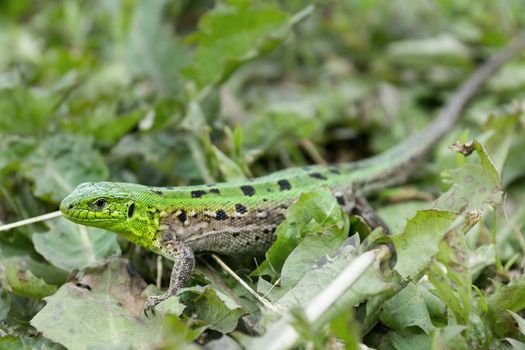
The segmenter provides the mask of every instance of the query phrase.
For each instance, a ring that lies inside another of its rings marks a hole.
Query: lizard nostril
[[[72,204],[71,203],[68,207],[69,210],[73,209],[74,205]]]

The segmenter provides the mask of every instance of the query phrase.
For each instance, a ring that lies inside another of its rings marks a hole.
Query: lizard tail
[[[404,181],[412,172],[420,159],[424,157],[432,148],[455,124],[467,104],[485,82],[504,64],[525,48],[525,32],[521,32],[511,41],[507,47],[495,54],[475,71],[457,90],[441,111],[436,119],[421,131],[389,150],[385,152],[357,163],[366,163],[368,169],[375,169],[370,173],[369,182],[361,188],[365,192],[387,185],[392,185]]]

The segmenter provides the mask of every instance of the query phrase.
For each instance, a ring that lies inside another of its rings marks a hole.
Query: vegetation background
[[[172,186],[249,178],[292,166],[352,161],[381,152],[422,128],[475,67],[525,26],[525,2],[520,0],[352,1],[254,1],[128,0],[54,1],[6,0],[0,2],[0,222],[7,223],[56,210],[60,200],[81,182],[106,180]],[[372,202],[394,233],[393,239],[371,231],[356,218],[343,215],[326,189],[302,195],[277,232],[285,238],[255,273],[252,258],[226,260],[240,276],[276,305],[291,308],[304,348],[353,349],[366,346],[388,349],[427,348],[525,348],[525,321],[520,315],[525,307],[524,253],[525,197],[524,127],[525,55],[520,56],[491,79],[464,114],[459,125],[435,150],[432,160],[423,165],[408,185],[380,192]],[[145,297],[166,286],[171,264],[104,231],[76,225],[59,219],[0,233],[0,349],[239,348],[267,348],[272,344],[277,316],[259,304],[209,257],[201,257],[189,288],[178,297],[164,303],[154,318],[145,318],[141,312]],[[372,265],[364,277],[314,324],[305,323],[300,311],[364,250],[388,239],[395,243],[396,255],[387,263]],[[475,143],[475,155],[466,158],[447,149],[455,140],[467,141],[475,137],[485,146]]]

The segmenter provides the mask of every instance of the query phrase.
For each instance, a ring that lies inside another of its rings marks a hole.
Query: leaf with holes
[[[78,272],[72,280],[64,285],[52,296],[46,298],[47,305],[31,320],[31,324],[41,332],[45,337],[62,344],[71,350],[120,346],[125,348],[148,349],[160,340],[161,330],[161,316],[157,315],[151,318],[146,318],[143,312],[143,304],[145,300],[141,294],[146,285],[140,276],[132,271],[128,263],[123,260],[116,259],[103,266],[87,269],[82,272]]]
[[[5,275],[5,279],[4,283],[8,286],[9,290],[11,290],[16,294],[36,299],[39,299],[54,294],[57,288],[55,285],[49,284],[43,279],[36,276],[28,269],[12,264],[8,264],[2,267]]]
[[[115,234],[100,229],[77,225],[62,218],[50,225],[50,230],[46,233],[37,233],[33,234],[32,239],[36,250],[49,261],[56,266],[69,271],[95,265],[103,261],[110,256],[116,256],[120,255],[120,249],[117,242]]]

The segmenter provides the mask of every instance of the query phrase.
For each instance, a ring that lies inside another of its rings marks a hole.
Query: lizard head
[[[155,219],[146,213],[146,209],[137,198],[141,193],[141,186],[132,184],[108,182],[98,182],[94,183],[82,183],[61,201],[60,209],[64,217],[71,221],[76,223],[105,229],[123,235],[130,241],[149,248],[156,226],[150,222]]]

